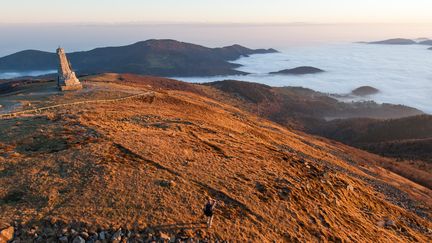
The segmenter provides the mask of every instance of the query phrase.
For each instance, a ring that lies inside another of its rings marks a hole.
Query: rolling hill
[[[106,74],[86,77],[83,91],[38,96],[37,101],[32,103],[33,108],[64,104],[49,109],[0,120],[0,228],[13,227],[16,239],[41,241],[108,238],[113,241],[125,241],[181,239],[274,242],[309,241],[359,241],[426,242],[430,241],[432,195],[430,190],[382,168],[382,164],[395,163],[390,159],[381,157],[329,140],[312,136],[274,123],[233,106],[240,100],[212,86],[189,84],[169,79],[131,75]],[[55,86],[55,82],[41,84],[33,83],[10,94],[8,98],[23,102],[31,100]],[[219,200],[213,228],[207,230],[203,225],[202,208],[207,195]],[[256,91],[248,99],[254,102],[269,102],[267,90],[255,85]],[[227,97],[226,103],[210,97]]]
[[[277,51],[273,49],[261,49],[253,50],[237,45],[229,46],[221,48],[209,48],[198,45],[171,40],[148,40],[125,46],[97,48],[89,51],[73,52],[67,54],[75,70],[80,74],[88,74],[110,72],[144,74],[164,76],[206,76],[219,75],[246,74],[235,70],[239,65],[228,62],[237,59],[242,56],[247,56],[253,54],[272,53]],[[57,70],[57,57],[55,53],[44,52],[33,50],[27,50],[0,58],[0,72],[18,72],[38,70]]]

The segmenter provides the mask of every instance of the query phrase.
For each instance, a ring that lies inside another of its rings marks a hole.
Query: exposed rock
[[[352,95],[361,96],[366,96],[376,94],[380,92],[379,90],[373,87],[369,86],[361,86],[361,87],[354,89],[351,93]]]
[[[78,233],[75,229],[71,229],[70,232],[71,236],[73,237],[77,235]]]
[[[116,231],[112,237],[112,241],[115,242],[120,242],[122,235],[122,230],[120,229],[117,231]]]
[[[163,187],[166,187],[171,188],[176,186],[176,183],[172,180],[162,180],[158,183]]]
[[[72,242],[73,243],[85,243],[85,241],[81,236],[77,236],[77,238],[76,236]]]
[[[48,237],[51,237],[56,236],[56,231],[49,227],[48,227],[44,229],[44,235]]]
[[[377,222],[377,226],[382,227],[386,226],[385,225],[385,221],[383,220],[381,220]]]
[[[26,232],[28,236],[37,236],[36,231],[37,233],[37,229],[36,228],[32,228],[30,229]]]
[[[106,239],[106,232],[105,231],[101,231],[99,234],[99,239],[104,240]]]
[[[385,226],[388,227],[396,227],[396,223],[392,220],[388,219],[385,221]]]
[[[84,231],[83,233],[82,231],[80,235],[85,239],[89,238],[89,234],[88,233]]]
[[[69,228],[65,227],[61,229],[61,233],[64,235],[68,233],[68,229]]]
[[[58,239],[60,243],[68,243],[68,237],[67,236],[63,236]]]
[[[349,184],[350,185],[347,185],[346,189],[349,191],[354,191],[354,187],[353,186]]]
[[[368,42],[368,44],[376,44],[393,45],[407,45],[418,44],[414,40],[401,38],[395,38],[393,39],[384,40],[382,41]]]
[[[313,74],[317,73],[326,72],[323,70],[318,68],[307,66],[300,66],[302,67],[298,67],[290,69],[286,69],[275,72],[270,72],[270,74],[277,74],[292,75],[296,75]]]
[[[179,238],[181,240],[185,240],[190,239],[194,237],[194,232],[192,230],[188,229],[183,229],[177,234],[177,238]]]
[[[159,235],[159,239],[165,241],[170,241],[171,237],[167,234],[163,232],[160,232]]]
[[[381,227],[392,228],[396,227],[396,223],[392,220],[387,218],[386,219],[378,221],[377,224],[377,226]]]
[[[7,228],[0,231],[0,242],[7,242],[13,239],[14,233],[14,227],[11,226]]]

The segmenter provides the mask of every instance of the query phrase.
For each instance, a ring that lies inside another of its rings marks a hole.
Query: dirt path
[[[0,119],[15,117],[20,115],[36,113],[40,113],[43,111],[69,106],[85,104],[98,103],[105,103],[121,101],[129,99],[131,99],[143,97],[149,97],[154,98],[155,95],[154,92],[144,92],[146,93],[142,93],[125,97],[113,99],[93,100],[74,102],[63,104],[61,104],[33,109],[16,112],[10,113],[0,114]]]

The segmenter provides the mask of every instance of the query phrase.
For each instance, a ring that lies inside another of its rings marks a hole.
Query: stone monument
[[[59,87],[61,91],[76,90],[82,89],[82,85],[76,76],[72,69],[71,65],[66,56],[64,49],[59,47],[57,50],[59,61],[58,78],[57,83],[58,81],[58,87]]]

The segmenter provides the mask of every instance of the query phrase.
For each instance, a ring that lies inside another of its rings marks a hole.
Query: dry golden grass
[[[156,89],[156,98],[152,103],[139,99],[115,103],[70,107],[37,116],[0,120],[0,227],[16,220],[36,223],[47,218],[83,222],[95,227],[117,228],[150,227],[167,231],[186,229],[208,235],[214,239],[263,242],[276,241],[328,241],[431,242],[431,191],[377,166],[374,160],[386,160],[380,157],[333,142],[290,130],[232,107],[198,95],[182,91]],[[103,99],[155,89],[145,84],[136,83],[132,85],[87,81],[85,90],[54,97],[49,102],[63,102],[84,99]],[[219,200],[214,226],[208,230],[203,228],[202,208],[207,195]],[[381,227],[379,222],[387,219],[394,221],[395,227]]]

